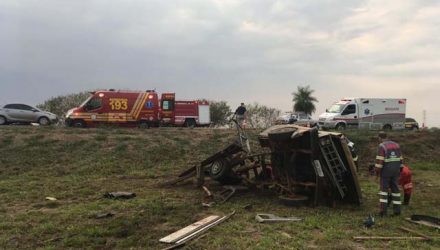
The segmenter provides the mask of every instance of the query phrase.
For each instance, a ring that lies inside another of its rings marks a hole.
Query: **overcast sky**
[[[440,126],[440,106],[437,102],[440,96],[440,0],[345,0],[296,0],[280,1],[258,0],[202,0],[196,1],[146,0],[102,1],[60,0],[0,0],[0,103],[23,102],[34,105],[54,96],[101,88],[143,90],[155,88],[158,92],[175,91],[177,98],[186,99],[204,98],[227,101],[233,110],[241,102],[250,103],[254,102],[287,111],[292,107],[292,93],[300,85],[310,85],[319,101],[315,118],[335,101],[343,97],[390,97],[407,98],[407,116],[415,117],[421,124],[423,110],[427,111],[427,123],[431,126]]]

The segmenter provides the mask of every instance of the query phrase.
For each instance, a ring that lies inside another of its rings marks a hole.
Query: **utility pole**
[[[422,128],[424,129],[426,125],[426,110],[423,110],[423,119]]]

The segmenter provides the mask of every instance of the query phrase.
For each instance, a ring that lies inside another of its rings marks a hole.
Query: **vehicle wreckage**
[[[275,125],[260,133],[258,137],[262,153],[251,154],[246,132],[237,125],[238,140],[230,145],[183,172],[175,179],[166,183],[168,185],[174,184],[190,178],[196,177],[198,186],[203,186],[206,174],[223,185],[245,184],[250,188],[270,189],[275,191],[281,201],[287,205],[326,205],[334,207],[338,203],[361,205],[362,198],[355,165],[347,144],[348,140],[343,134],[323,131],[313,128],[303,127],[295,125]]]

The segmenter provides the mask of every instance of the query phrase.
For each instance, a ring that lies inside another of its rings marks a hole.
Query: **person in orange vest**
[[[404,164],[400,174],[399,184],[401,185],[404,192],[404,200],[403,205],[409,205],[410,200],[412,193],[413,187],[412,178],[412,174],[408,166]]]
[[[388,139],[386,132],[380,132],[379,137],[382,142],[378,148],[378,152],[376,157],[375,172],[379,175],[380,179],[380,189],[379,193],[380,197],[379,201],[380,207],[380,216],[387,216],[388,198],[388,192],[391,188],[392,203],[393,205],[394,215],[401,215],[401,196],[399,188],[399,181],[401,168],[403,167],[402,161],[402,157],[400,148],[399,144]]]
[[[413,187],[412,180],[412,174],[408,166],[403,164],[403,168],[402,168],[400,173],[399,184],[402,188],[404,192],[404,198],[403,205],[409,205]],[[392,202],[392,196],[389,192],[388,199],[388,206],[390,206]]]

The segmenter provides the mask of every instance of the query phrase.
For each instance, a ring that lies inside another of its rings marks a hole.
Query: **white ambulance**
[[[319,126],[324,129],[335,129],[342,130],[348,128],[353,128],[393,130],[403,129],[405,128],[406,98],[396,98],[392,99],[388,98],[345,98],[335,103],[324,113],[319,116]]]

